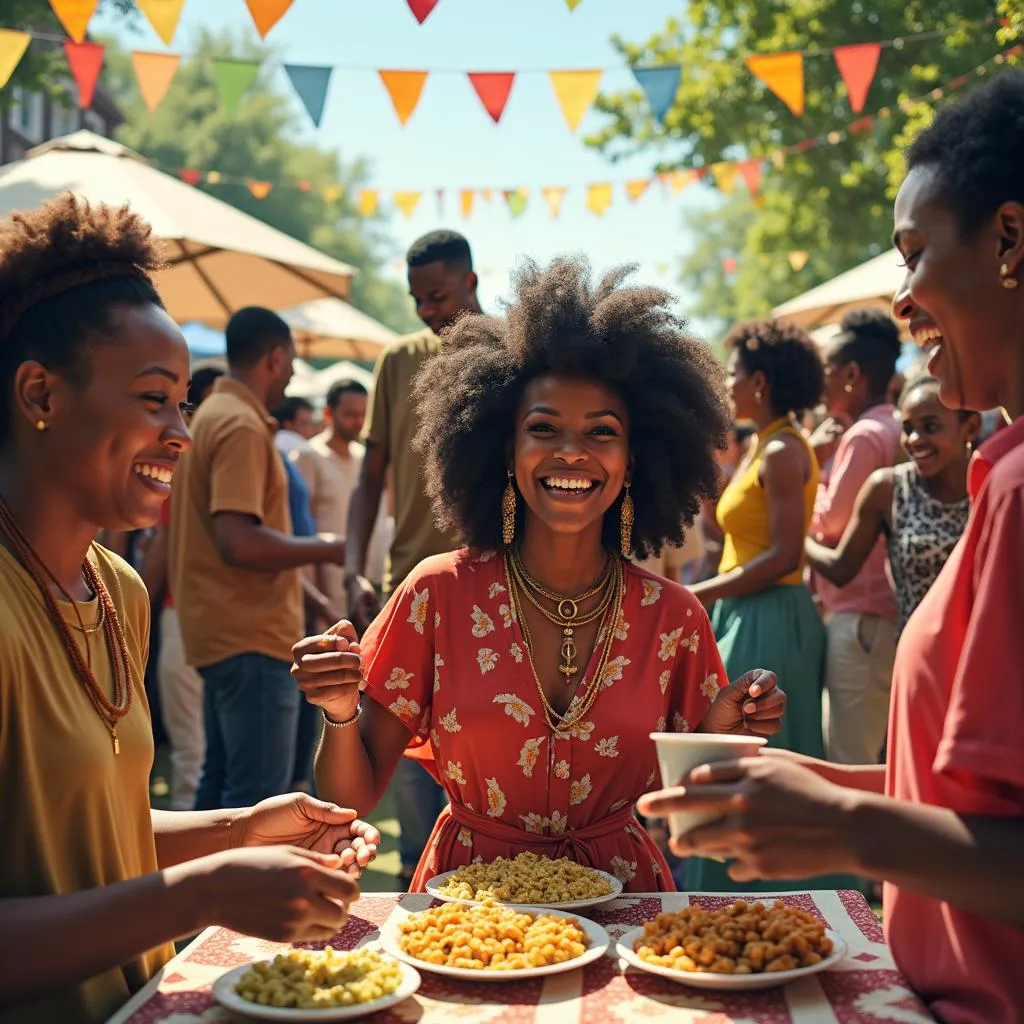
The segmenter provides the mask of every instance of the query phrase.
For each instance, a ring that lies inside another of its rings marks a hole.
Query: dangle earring
[[[634,504],[630,490],[630,485],[626,484],[625,491],[620,510],[620,548],[623,558],[628,558],[632,553],[632,536],[634,524]]]
[[[1001,266],[999,272],[1000,282],[1003,288],[1009,290],[1017,289],[1019,281],[1011,275],[1008,265],[1004,263]]]
[[[762,405],[762,393],[760,390],[756,390],[754,396],[756,401],[758,405]]]
[[[513,472],[508,470],[508,482],[502,498],[501,508],[502,530],[502,542],[505,547],[510,547],[514,540],[517,503],[516,492],[513,481]]]

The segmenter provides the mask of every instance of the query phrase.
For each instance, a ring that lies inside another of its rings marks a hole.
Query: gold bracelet
[[[362,713],[362,706],[360,702],[354,714],[344,721],[338,722],[331,719],[323,708],[321,709],[322,717],[326,725],[338,729],[343,729],[357,722]]]

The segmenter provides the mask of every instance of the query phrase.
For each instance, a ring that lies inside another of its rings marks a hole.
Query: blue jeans
[[[291,676],[289,663],[256,653],[244,653],[199,669],[204,683],[204,717],[207,743],[204,767],[196,798],[196,810],[249,806],[261,800],[290,790],[294,768],[299,709],[301,695]]]
[[[447,798],[443,790],[419,763],[403,756],[399,760],[392,782],[396,816],[400,831],[398,842],[402,868],[408,871],[415,869],[428,841],[438,816],[447,803]]]

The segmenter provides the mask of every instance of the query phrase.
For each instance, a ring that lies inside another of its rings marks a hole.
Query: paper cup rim
[[[654,741],[681,742],[689,742],[687,741],[710,743],[723,746],[763,746],[767,743],[767,739],[763,737],[749,737],[727,734],[704,734],[682,733],[651,732],[648,737]]]

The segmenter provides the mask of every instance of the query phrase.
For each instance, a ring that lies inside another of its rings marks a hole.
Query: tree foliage
[[[601,95],[597,107],[608,116],[604,127],[586,141],[614,160],[638,153],[649,154],[655,170],[708,166],[722,160],[766,157],[760,194],[755,203],[739,183],[733,197],[686,215],[686,226],[696,242],[681,264],[681,284],[694,296],[690,312],[724,321],[767,313],[771,307],[885,250],[891,230],[891,198],[902,173],[901,153],[910,135],[932,117],[932,91],[993,57],[1000,49],[992,0],[886,0],[868,5],[860,0],[722,0],[718,2],[680,4],[681,14],[648,40],[634,43],[617,36],[611,42],[630,65],[680,64],[683,82],[664,126],[652,121],[640,90]],[[834,46],[897,39],[903,44],[884,48],[863,115],[889,108],[890,117],[875,117],[867,129],[827,145],[788,155],[780,165],[767,159],[778,149],[843,130],[856,121],[831,53]],[[798,118],[753,77],[743,62],[745,55],[805,50],[806,111]],[[794,272],[788,255],[799,250],[811,254],[804,270]],[[1002,0],[1019,7],[1022,0]]]

